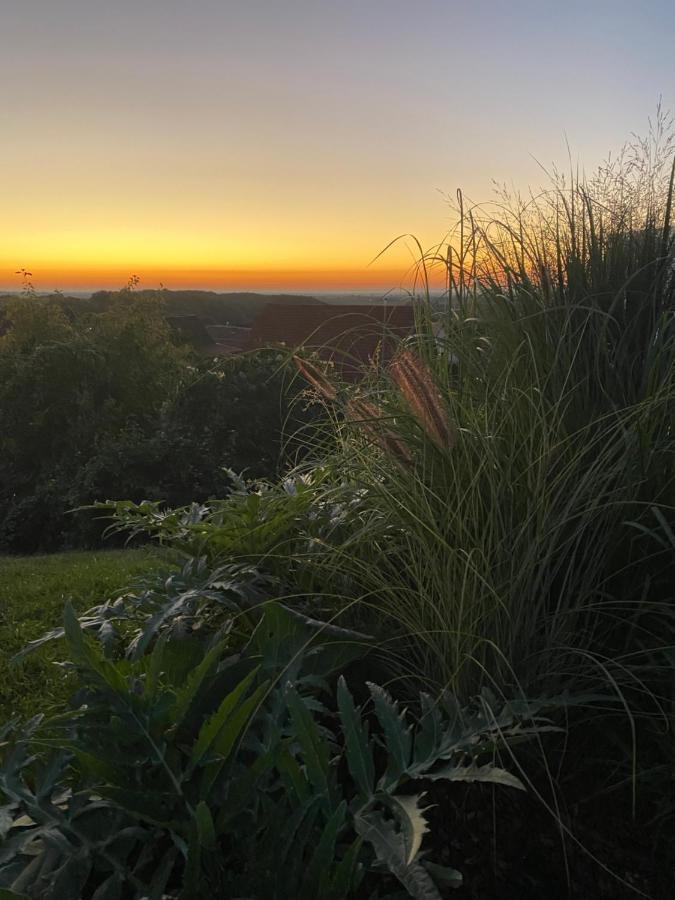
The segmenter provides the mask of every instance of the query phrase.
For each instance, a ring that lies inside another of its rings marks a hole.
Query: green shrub
[[[273,476],[300,451],[302,442],[285,444],[284,434],[298,432],[316,416],[294,400],[299,390],[287,379],[276,355],[264,352],[223,360],[195,360],[189,350],[176,344],[156,302],[129,297],[97,314],[68,317],[59,301],[27,296],[5,307],[9,329],[0,339],[0,548],[15,553],[99,544],[102,526],[91,513],[75,509],[113,497],[160,500],[173,506],[227,494],[232,481],[224,467],[247,470],[251,477]]]
[[[435,882],[459,885],[459,872],[428,862],[420,852],[427,825],[417,781],[486,782],[522,788],[520,780],[494,763],[497,748],[540,732],[536,708],[523,704],[498,708],[486,695],[471,709],[461,709],[449,694],[435,702],[422,695],[418,720],[400,709],[384,689],[369,684],[371,712],[356,707],[343,677],[335,678],[368,649],[357,634],[331,635],[282,606],[270,603],[243,642],[230,625],[205,639],[166,631],[143,656],[136,641],[132,659],[114,659],[86,638],[71,608],[66,609],[65,626],[69,655],[82,683],[72,712],[44,722],[38,716],[17,733],[6,727],[0,736],[0,793],[5,797],[0,812],[0,887],[35,898],[108,896],[165,897],[236,896],[290,898],[349,898],[361,883],[370,885],[369,896],[394,896],[392,876],[419,900],[441,898]]]
[[[274,478],[299,455],[310,440],[319,419],[319,408],[306,409],[298,395],[305,386],[290,377],[283,356],[270,351],[199,363],[195,368],[194,375],[165,409],[161,426],[162,438],[172,451],[167,454],[164,498],[173,506],[225,496],[233,484],[224,467],[255,479]],[[99,495],[100,499],[124,496],[119,493]]]
[[[489,208],[463,210],[448,252],[423,261],[424,266],[444,265],[450,289],[441,313],[421,304],[418,335],[386,370],[358,390],[326,384],[309,372],[308,380],[333,412],[341,446],[326,449],[322,462],[350,492],[361,491],[349,538],[322,556],[324,585],[351,584],[350,602],[370,608],[388,636],[401,635],[391,649],[423,678],[467,696],[486,684],[537,693],[609,685],[643,712],[659,710],[648,696],[662,691],[653,658],[672,643],[673,558],[651,532],[655,514],[673,531],[675,502],[675,232],[672,227],[673,143],[628,148],[621,165],[604,169],[587,181],[559,182],[533,200],[504,202],[491,214]]]
[[[4,511],[0,524],[0,546],[15,551],[31,551],[40,547],[54,549],[67,543],[68,531],[75,535],[86,523],[66,517],[65,512],[83,500],[80,483],[81,472],[97,454],[132,426],[146,434],[156,421],[163,403],[178,385],[187,360],[186,353],[171,342],[168,328],[152,305],[131,304],[73,322],[66,317],[57,303],[26,297],[7,309],[12,326],[0,341],[0,500]]]

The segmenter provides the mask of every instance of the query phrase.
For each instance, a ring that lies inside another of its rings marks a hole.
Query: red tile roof
[[[260,313],[252,328],[249,347],[253,348],[283,344],[292,349],[305,348],[315,350],[324,358],[334,360],[344,370],[354,372],[359,366],[369,362],[378,354],[389,357],[396,342],[414,329],[414,313],[412,305],[372,306],[327,304],[322,306],[298,305],[282,305],[268,306]]]
[[[214,342],[215,346],[215,355],[221,356],[230,355],[243,352],[248,348],[250,340],[251,328],[242,326],[211,325],[207,325],[206,329],[209,335]]]

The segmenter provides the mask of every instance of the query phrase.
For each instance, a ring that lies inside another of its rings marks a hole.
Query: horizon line
[[[92,293],[101,290],[121,290],[133,279],[138,278],[136,290],[208,290],[218,292],[306,293],[319,292],[326,293],[385,292],[409,290],[415,286],[414,270],[395,267],[369,269],[365,267],[325,268],[293,268],[278,270],[185,268],[177,269],[131,265],[127,267],[102,268],[94,267],[71,270],[49,266],[26,267],[28,280],[39,293],[74,291]],[[21,266],[8,266],[6,262],[0,268],[0,291],[20,293],[24,286]],[[434,278],[433,282],[443,286],[445,278]]]

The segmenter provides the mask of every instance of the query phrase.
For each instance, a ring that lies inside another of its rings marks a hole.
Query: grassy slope
[[[49,706],[63,701],[68,693],[68,680],[52,663],[60,657],[61,645],[57,642],[29,657],[22,664],[10,666],[9,659],[28,642],[61,623],[64,602],[69,598],[77,610],[84,610],[124,587],[139,574],[162,567],[162,560],[156,551],[144,549],[74,552],[42,556],[20,557],[0,557],[0,724],[13,715],[26,716],[46,711]]]

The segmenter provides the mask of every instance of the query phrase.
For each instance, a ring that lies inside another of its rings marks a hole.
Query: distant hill
[[[250,325],[266,305],[297,303],[321,304],[319,299],[298,295],[268,295],[250,292],[222,293],[196,290],[137,291],[133,293],[137,299],[158,298],[163,312],[167,316],[180,316],[195,315],[206,321],[222,325]],[[118,292],[101,291],[92,295],[87,302],[91,311],[97,311],[117,302],[122,294]]]
[[[275,294],[271,295],[249,292],[220,293],[211,291],[191,290],[133,291],[134,299],[158,302],[165,316],[196,316],[208,323],[223,325],[250,326],[262,310],[268,305],[287,304],[319,305],[324,302],[312,296],[288,294]],[[75,315],[100,312],[128,299],[129,294],[123,291],[98,291],[87,298],[53,294],[54,298]],[[1,295],[0,302],[9,299],[11,295]]]

